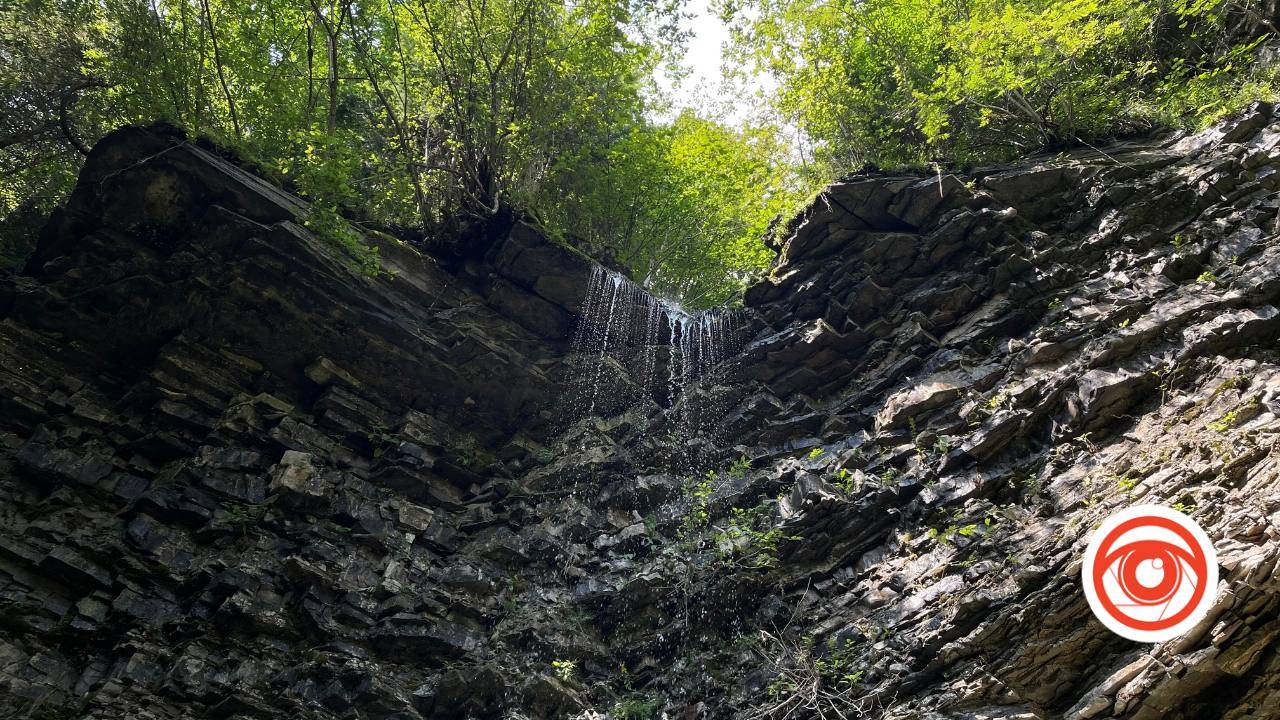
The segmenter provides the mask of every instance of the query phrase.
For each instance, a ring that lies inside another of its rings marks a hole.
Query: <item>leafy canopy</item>
[[[1276,31],[1264,2],[1234,0],[719,0],[720,12],[733,23],[738,60],[780,80],[776,108],[807,134],[820,174],[842,173],[868,163],[886,165],[989,162],[1158,127],[1204,124],[1257,98],[1275,96],[1275,72],[1252,61],[1260,42]]]
[[[120,124],[164,120],[216,139],[313,200],[312,227],[371,266],[372,259],[342,218],[432,242],[452,239],[455,248],[515,215],[532,218],[550,235],[627,268],[654,289],[697,308],[729,300],[774,259],[759,240],[819,184],[863,165],[967,164],[993,161],[1164,126],[1197,126],[1277,91],[1276,69],[1257,59],[1275,29],[1275,7],[1261,0],[716,0],[715,7],[732,29],[736,73],[769,73],[778,83],[771,102],[777,121],[732,126],[688,110],[663,120],[654,71],[680,60],[681,0],[16,0],[0,5],[0,264],[19,265],[44,214],[66,196],[91,143]]]
[[[654,119],[653,70],[675,59],[680,41],[678,2],[663,0],[216,0],[19,0],[0,9],[0,166],[0,216],[36,218],[66,196],[88,146],[118,125],[163,120],[216,139],[313,200],[313,226],[332,235],[342,224],[338,215],[435,239],[459,235],[512,211],[536,218],[550,234],[618,258],[667,292],[687,292],[696,304],[722,300],[769,260],[756,239],[766,222],[754,198],[785,195],[784,149],[768,127],[740,131],[690,114],[668,122]],[[0,230],[12,265],[30,240],[30,223]]]

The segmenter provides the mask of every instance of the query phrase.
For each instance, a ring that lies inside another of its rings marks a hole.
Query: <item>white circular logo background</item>
[[[1085,552],[1081,576],[1086,597],[1095,616],[1112,632],[1137,642],[1158,643],[1180,636],[1203,620],[1216,598],[1218,571],[1216,553],[1208,536],[1193,519],[1171,508],[1153,504],[1129,507],[1109,516],[1092,536]]]

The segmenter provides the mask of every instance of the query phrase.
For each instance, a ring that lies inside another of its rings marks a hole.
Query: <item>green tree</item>
[[[11,215],[21,205],[31,221],[66,194],[86,147],[118,124],[166,120],[229,145],[262,170],[275,173],[314,202],[313,227],[351,250],[359,243],[340,230],[339,214],[390,227],[415,227],[431,238],[460,235],[466,226],[508,211],[527,214],[553,234],[618,260],[659,290],[701,306],[726,299],[772,259],[758,239],[795,193],[784,146],[771,128],[732,129],[687,113],[668,123],[654,120],[653,70],[679,50],[678,0],[377,0],[264,0],[250,5],[221,0],[23,0],[5,11],[4,52],[16,59],[0,72],[7,112],[0,161],[10,172],[0,179],[0,213]],[[13,235],[30,239],[31,228],[13,223]]]
[[[1249,59],[1261,39],[1274,32],[1274,8],[1251,0],[721,0],[720,11],[735,23],[736,55],[746,65],[779,78],[777,109],[805,132],[823,175],[839,174],[869,162],[888,165],[1001,160],[1027,152],[1099,140],[1159,125],[1196,125],[1230,111],[1258,96],[1275,95],[1274,75]]]
[[[569,228],[598,253],[610,257],[660,294],[681,300],[688,308],[697,309],[730,301],[775,258],[762,241],[775,217],[793,209],[802,191],[783,137],[776,127],[731,128],[686,111],[666,124],[638,124],[606,149],[585,151],[602,154],[603,163],[576,158],[564,164],[553,187],[568,189],[560,195],[541,198],[537,204],[551,228]]]
[[[16,265],[29,251],[43,216],[64,197],[74,182],[80,161],[102,128],[86,105],[106,86],[106,80],[84,64],[85,53],[102,43],[102,31],[93,25],[93,4],[70,2],[53,7],[43,2],[21,2],[0,7],[0,123],[0,267]]]

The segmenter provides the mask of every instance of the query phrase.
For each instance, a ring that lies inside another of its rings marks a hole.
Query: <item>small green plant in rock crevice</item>
[[[832,688],[841,688],[858,684],[865,675],[865,670],[853,668],[856,644],[847,638],[842,641],[837,640],[836,636],[831,636],[826,643],[827,649],[826,655],[815,660],[814,665],[823,683]]]
[[[898,471],[892,467],[886,467],[881,473],[879,477],[881,484],[888,487],[894,484],[898,477]]]
[[[506,615],[513,615],[519,610],[521,598],[525,590],[525,584],[522,578],[513,574],[508,577],[507,586],[502,596],[502,607]]]
[[[995,520],[992,515],[985,516],[980,524],[976,522],[960,524],[959,520],[965,515],[963,509],[957,509],[952,515],[952,521],[943,527],[931,527],[927,532],[927,536],[943,544],[953,544],[958,537],[969,537],[980,533],[984,534],[990,531]]]
[[[241,503],[230,503],[225,506],[228,525],[238,530],[243,537],[247,537],[249,530],[260,522],[265,512],[265,508]]]
[[[937,528],[930,528],[927,534],[932,539],[936,539],[945,544],[951,544],[956,536],[971,536],[977,532],[978,525],[974,523],[963,525],[949,525],[941,529]]]
[[[1233,390],[1239,390],[1248,387],[1249,383],[1248,377],[1243,375],[1236,375],[1221,382],[1210,396],[1210,399],[1217,397],[1221,393]]]
[[[462,446],[453,449],[453,461],[460,467],[469,469],[478,465],[480,460],[474,449],[468,446]]]
[[[921,441],[921,436],[916,435],[914,442],[916,460],[921,467],[926,467],[945,457],[951,448],[951,439],[944,435],[937,435],[932,444]],[[914,436],[914,422],[912,422],[912,431]]]
[[[371,447],[373,460],[379,459],[384,453],[387,448],[394,444],[395,436],[390,433],[386,425],[380,422],[375,421],[365,435]]]
[[[642,521],[647,533],[651,535],[657,532],[658,526],[658,521],[656,516],[654,513],[650,512],[643,517]]]
[[[1001,391],[984,400],[980,396],[976,397],[971,412],[964,418],[970,427],[979,426],[994,415],[1010,400],[1011,396],[1007,391]]]
[[[726,473],[729,477],[741,480],[746,478],[751,468],[751,462],[746,456],[741,456],[730,465]]]
[[[933,448],[936,455],[940,457],[944,456],[951,450],[951,441],[949,437],[940,434],[936,439]]]
[[[714,484],[719,475],[709,470],[700,481],[696,481],[691,477],[686,479],[683,490],[684,500],[687,506],[680,531],[682,541],[691,542],[708,527],[710,519],[709,504],[711,496],[714,492]]]
[[[456,438],[449,451],[449,458],[453,464],[461,468],[475,470],[481,468],[487,468],[493,464],[494,457],[486,452],[475,435],[469,433]]]
[[[797,641],[762,631],[763,644],[755,651],[774,678],[764,689],[774,711],[771,717],[782,717],[802,709],[816,710],[814,717],[867,717],[876,701],[861,696],[860,684],[865,676],[864,670],[856,665],[856,646],[850,642],[838,643],[830,639],[824,654],[809,634]]]
[[[856,478],[848,469],[841,468],[832,477],[832,484],[844,494],[852,494]]]
[[[779,674],[772,680],[766,688],[766,693],[769,698],[775,699],[789,695],[795,692],[798,688],[798,684],[791,676],[784,674]]]
[[[1236,425],[1239,415],[1239,409],[1232,409],[1222,415],[1219,419],[1208,424],[1209,428],[1220,433],[1225,433]]]
[[[617,700],[610,709],[609,716],[614,720],[656,720],[659,716],[663,703],[659,697],[636,693]]]
[[[714,539],[718,550],[720,561],[751,568],[773,567],[777,562],[777,551],[779,543],[787,537],[780,528],[772,526],[772,508],[765,502],[752,508],[732,508],[726,529],[716,532]]]
[[[733,507],[722,525],[712,523],[710,501],[722,479],[715,471],[709,471],[699,480],[690,477],[685,480],[682,492],[685,509],[678,532],[677,545],[690,553],[704,547],[708,539],[715,551],[715,560],[728,565],[745,568],[760,568],[776,565],[778,544],[787,538],[780,528],[773,527],[773,506],[765,499],[753,508]]]
[[[575,660],[562,659],[558,659],[551,662],[555,676],[563,682],[573,682],[576,676],[577,664]]]
[[[917,462],[922,466],[926,465],[928,461],[927,448],[925,444],[921,442],[921,436],[917,431],[917,427],[914,418],[909,418],[909,427],[915,452]]]
[[[356,266],[362,274],[372,277],[378,276],[382,270],[378,248],[367,243],[362,235],[351,226],[338,212],[335,208],[318,205],[312,205],[304,221],[306,228],[326,243],[337,248],[355,262]]]

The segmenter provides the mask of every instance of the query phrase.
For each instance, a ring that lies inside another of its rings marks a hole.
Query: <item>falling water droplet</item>
[[[693,471],[692,439],[715,419],[714,397],[709,397],[716,372],[736,352],[736,311],[716,309],[690,314],[673,301],[658,298],[619,273],[595,265],[587,285],[568,363],[571,371],[570,386],[565,393],[565,427],[598,411],[613,412],[640,402],[658,403],[674,440],[672,450],[682,470]],[[633,387],[625,388],[616,370],[623,367],[630,376]],[[689,391],[700,385],[706,388],[696,399]]]

